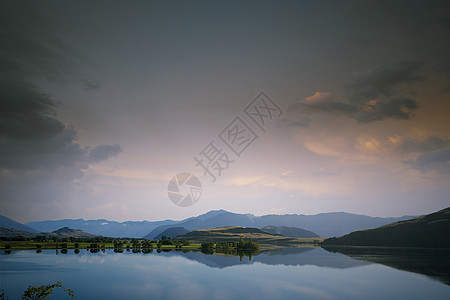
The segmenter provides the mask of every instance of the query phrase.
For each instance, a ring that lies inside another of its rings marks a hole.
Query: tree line
[[[244,240],[242,236],[240,236],[240,240],[238,242],[232,241],[223,241],[215,243],[213,242],[206,242],[206,241],[201,243],[201,247],[202,251],[210,251],[215,249],[216,251],[221,252],[229,250],[240,250],[247,251],[245,250],[251,251],[255,251],[259,250],[259,243],[253,241],[251,237],[247,240]]]

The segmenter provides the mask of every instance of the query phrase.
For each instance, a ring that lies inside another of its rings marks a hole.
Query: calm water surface
[[[171,299],[363,299],[450,299],[450,285],[446,274],[440,277],[429,276],[405,270],[404,261],[401,270],[395,267],[395,258],[384,256],[391,264],[381,264],[373,261],[367,253],[355,259],[340,253],[333,253],[320,248],[297,248],[267,251],[251,257],[216,255],[206,255],[199,252],[184,253],[179,251],[143,254],[130,252],[116,253],[112,250],[94,253],[83,250],[76,254],[70,249],[66,255],[52,250],[44,250],[40,253],[33,251],[13,251],[9,254],[0,253],[0,285],[10,299],[19,299],[29,285],[37,286],[61,281],[64,286],[73,290],[79,299]],[[57,299],[64,298],[62,293],[57,293]],[[441,258],[432,256],[436,259],[449,259],[446,255]],[[378,254],[375,258],[380,259]]]

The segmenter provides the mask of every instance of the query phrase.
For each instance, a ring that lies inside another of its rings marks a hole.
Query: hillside
[[[4,238],[4,237],[8,238],[22,236],[27,238],[34,237],[38,234],[35,233],[32,233],[27,231],[15,229],[14,228],[2,227],[4,226],[0,227],[0,237]]]
[[[263,245],[278,246],[294,246],[308,242],[311,243],[315,240],[321,240],[320,238],[310,239],[304,239],[287,237],[277,234],[273,234],[265,232],[257,228],[242,227],[234,226],[228,226],[226,227],[221,227],[197,230],[178,236],[177,239],[180,240],[186,239],[195,242],[202,242],[207,241],[211,242],[230,241],[238,241],[242,235],[245,238],[252,237],[253,241],[257,242]]]
[[[333,238],[325,240],[322,245],[341,245],[364,246],[414,247],[421,247],[450,248],[450,216],[450,207],[434,213],[404,221],[397,222],[373,229],[353,232],[338,238]]]
[[[96,236],[96,235],[89,233],[83,232],[82,230],[67,228],[69,227],[64,227],[50,233],[46,233],[47,236],[52,237],[52,236],[60,238],[74,237],[75,238],[91,238]]]
[[[13,220],[4,216],[0,215],[0,227],[6,227],[8,228],[20,230],[33,233],[37,233],[39,231],[35,229]]]
[[[280,226],[276,226],[272,225],[271,226],[267,226],[260,229],[263,231],[269,233],[276,234],[280,234],[287,237],[309,238],[319,237],[320,236],[315,233],[311,231],[310,231],[295,227]]]
[[[75,229],[71,229],[67,227],[61,228],[57,230],[50,233],[40,232],[42,233],[37,233],[20,230],[12,228],[4,227],[0,227],[0,237],[16,237],[20,236],[30,238],[38,236],[42,236],[62,238],[74,237],[77,238],[88,238],[95,237],[96,235],[89,233],[84,232],[80,230]]]
[[[173,227],[169,228],[154,238],[159,241],[162,237],[163,236],[165,236],[169,238],[174,238],[174,237],[188,233],[189,231],[182,227]],[[143,237],[147,239],[151,239],[152,238],[147,237]]]

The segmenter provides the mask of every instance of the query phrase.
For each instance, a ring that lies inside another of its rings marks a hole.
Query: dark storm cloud
[[[360,123],[369,123],[386,119],[400,119],[407,120],[414,117],[414,112],[419,106],[416,100],[408,97],[403,97],[401,92],[397,90],[398,87],[425,80],[425,78],[416,74],[420,67],[420,64],[413,62],[396,62],[396,63],[385,65],[370,69],[360,74],[356,75],[350,83],[344,87],[348,98],[347,101],[338,101],[332,98],[329,93],[322,93],[327,95],[322,97],[320,91],[313,96],[309,97],[302,101],[294,103],[289,107],[288,111],[296,111],[301,114],[316,113],[323,113],[340,114],[356,120]],[[406,93],[414,93],[410,89]]]
[[[100,84],[98,82],[86,79],[83,79],[82,81],[84,90],[87,91],[98,89],[100,86]]]
[[[370,100],[377,99],[383,96],[388,97],[396,93],[395,88],[402,84],[408,84],[424,80],[425,78],[416,74],[416,73],[420,68],[420,63],[407,61],[405,62],[399,62],[384,65],[370,69],[365,72],[356,75],[352,82],[345,87],[347,93],[350,101],[354,103],[365,103]]]
[[[381,120],[388,118],[397,119],[411,119],[413,116],[413,111],[418,108],[418,104],[414,99],[408,98],[392,98],[394,99],[389,99],[378,101],[374,104],[367,103],[366,109],[364,109],[358,112],[354,117],[358,122],[363,123],[368,123]]]
[[[10,76],[7,80],[0,82],[1,89],[0,108],[0,136],[14,140],[47,138],[56,135],[64,130],[64,125],[58,120],[53,117],[56,103],[46,95],[42,93],[32,84]]]
[[[450,83],[448,83],[446,87],[444,89],[445,92],[450,92]]]
[[[1,57],[0,66],[2,69],[2,80],[12,77],[27,81],[31,78],[35,79],[42,76],[52,80],[60,79],[72,70],[75,62],[72,55],[63,42],[55,35],[56,27],[50,20],[42,16],[39,12],[39,8],[34,2],[14,1],[2,1],[0,4],[0,29]]]
[[[0,67],[2,71],[0,75],[0,169],[17,170],[30,170],[42,168],[52,169],[61,166],[67,168],[76,165],[79,170],[87,167],[88,162],[96,162],[118,153],[117,145],[95,147],[93,156],[76,142],[77,136],[76,131],[58,119],[55,110],[59,104],[39,89],[35,82],[40,79],[59,79],[73,72],[72,69],[75,65],[73,57],[65,45],[54,33],[54,24],[38,13],[38,9],[33,6],[33,2],[11,2],[3,1],[0,5]]]
[[[415,160],[410,160],[404,163],[409,165],[414,169],[418,170],[421,172],[425,172],[433,170],[439,171],[443,173],[450,173],[450,149],[442,149],[440,150],[430,151],[425,153],[421,155]]]
[[[300,118],[296,116],[289,116],[280,120],[277,125],[279,127],[306,127],[310,124],[311,120],[311,118],[304,116],[303,116]]]
[[[292,121],[287,123],[286,126],[295,127],[305,127],[309,125],[309,121],[303,120],[305,121]]]
[[[355,104],[340,102],[335,101],[335,100],[331,98],[329,99],[323,100],[319,102],[308,103],[308,102],[295,103],[288,108],[288,110],[293,111],[297,111],[302,110],[300,111],[315,113],[322,112],[342,114],[350,116],[359,111]]]
[[[345,102],[340,102],[330,99],[315,103],[295,103],[288,109],[291,111],[296,111],[307,114],[308,113],[328,113],[345,115],[356,120],[360,123],[369,123],[389,118],[396,119],[411,119],[413,116],[413,111],[418,108],[418,104],[414,99],[408,98],[393,98],[380,100],[373,103],[368,102],[364,104],[360,104]]]
[[[120,153],[122,152],[122,150],[121,146],[117,144],[112,144],[114,145],[101,145],[94,148],[89,151],[89,161],[95,162],[99,162],[105,160],[106,160],[111,157],[116,156]]]
[[[404,153],[417,152],[427,152],[431,151],[440,150],[450,147],[450,139],[446,138],[443,138],[435,136],[431,136],[421,139],[414,139],[412,138],[406,139],[401,143],[399,147]]]
[[[348,96],[350,103],[354,103],[359,107],[359,111],[351,116],[361,123],[368,123],[389,118],[398,119],[412,119],[414,111],[418,108],[418,104],[416,100],[411,98],[398,96],[397,88],[417,82],[425,80],[425,77],[416,74],[420,68],[420,64],[416,62],[406,61],[383,65],[370,69],[354,77],[351,83],[344,87]]]
[[[448,17],[444,19],[442,23],[442,27],[443,31],[447,31],[450,32],[450,18]]]
[[[408,138],[401,141],[396,147],[403,153],[421,153],[414,161],[413,159],[404,162],[404,163],[421,172],[436,170],[443,173],[450,173],[450,139],[446,137],[430,136],[423,138]]]

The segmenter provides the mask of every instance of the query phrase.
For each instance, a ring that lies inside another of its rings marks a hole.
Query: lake
[[[372,252],[356,250],[347,255],[318,248],[289,248],[277,250],[265,251],[253,256],[233,256],[220,254],[208,255],[195,251],[185,253],[181,251],[142,253],[135,253],[126,250],[122,253],[116,253],[112,250],[108,250],[92,253],[85,249],[76,254],[72,249],[65,254],[55,250],[42,250],[41,254],[33,250],[13,251],[8,254],[1,250],[0,259],[0,285],[10,299],[20,299],[25,289],[30,285],[37,286],[61,281],[65,288],[71,288],[79,299],[235,299],[414,299],[450,299],[450,285],[448,265],[450,258],[448,251],[442,251],[427,253],[423,251]],[[55,299],[68,299],[61,291],[57,291]]]

